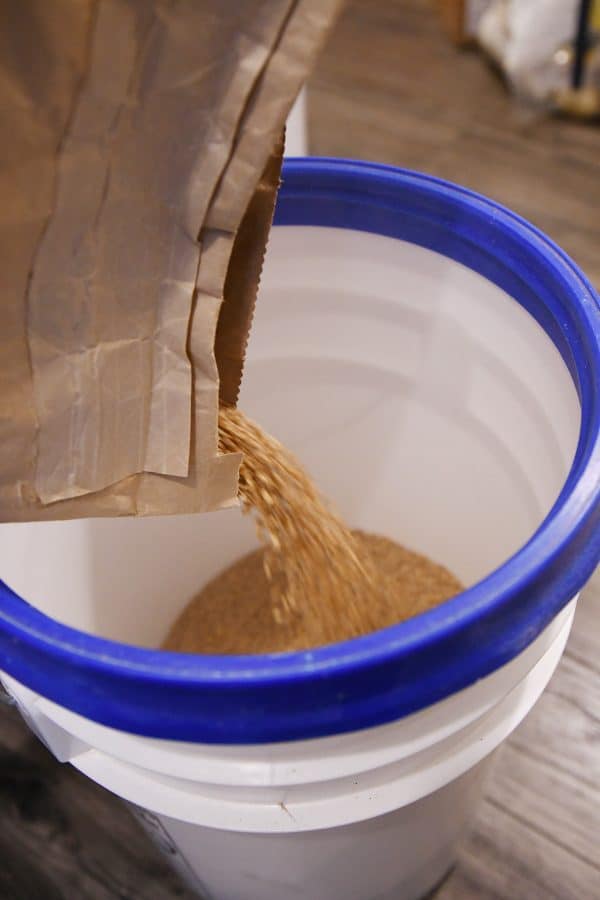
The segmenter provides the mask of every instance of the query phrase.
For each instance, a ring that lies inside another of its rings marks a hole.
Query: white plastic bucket
[[[456,844],[475,809],[492,753],[533,706],[560,658],[573,617],[574,597],[598,561],[600,328],[597,298],[572,263],[538,232],[490,202],[436,180],[382,167],[326,161],[288,163],[257,307],[241,405],[294,449],[351,523],[392,536],[448,565],[469,587],[463,594],[428,614],[365,638],[309,652],[258,657],[196,657],[152,651],[196,588],[255,542],[252,527],[235,509],[200,517],[31,524],[1,526],[0,570],[11,588],[0,589],[0,663],[4,682],[33,728],[57,755],[131,803],[149,831],[192,885],[214,900],[413,900],[431,889],[452,863]]]
[[[562,654],[575,610],[572,602],[521,656],[480,682],[420,712],[393,723],[337,737],[235,748],[161,741],[124,734],[77,716],[5,677],[6,687],[14,696],[31,728],[60,758],[131,803],[141,823],[192,887],[208,900],[284,900],[301,896],[313,900],[365,900],[421,897],[441,879],[454,862],[457,844],[477,807],[495,749],[523,718],[544,689]]]
[[[289,157],[303,157],[307,155],[308,151],[307,104],[306,89],[304,87],[297,98],[288,117],[286,124],[285,143],[285,155]]]

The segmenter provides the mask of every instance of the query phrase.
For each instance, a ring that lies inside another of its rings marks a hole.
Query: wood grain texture
[[[125,805],[67,765],[60,765],[39,741],[30,734],[14,708],[0,705],[0,900],[144,900],[191,900],[192,895],[186,891],[165,861],[161,859]]]
[[[385,162],[416,169],[455,181],[488,195],[530,219],[564,247],[597,285],[600,281],[600,128],[564,119],[550,118],[519,103],[505,89],[499,77],[477,52],[457,50],[444,35],[430,0],[351,0],[333,34],[311,82],[308,105],[312,154],[345,156]]]
[[[363,0],[349,3],[312,80],[308,103],[313,153],[359,157],[413,167],[460,182],[489,195],[531,219],[565,248],[596,283],[600,284],[600,130],[564,120],[546,120],[514,103],[498,78],[475,53],[461,53],[448,43],[428,0]],[[582,597],[566,653],[546,692],[499,756],[487,796],[470,836],[465,840],[455,870],[435,894],[436,900],[598,900],[600,896],[600,577],[596,576]],[[124,805],[67,766],[60,766],[28,732],[14,709],[0,705],[0,900],[191,900],[191,896],[161,860]]]

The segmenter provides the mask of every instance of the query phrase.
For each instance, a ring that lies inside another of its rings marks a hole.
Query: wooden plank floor
[[[490,195],[528,217],[561,243],[598,285],[600,279],[600,129],[560,120],[547,120],[515,106],[497,77],[475,53],[458,53],[442,37],[427,0],[365,0],[349,3],[312,81],[309,103],[313,153],[367,158],[421,169],[462,183]],[[488,795],[453,872],[434,896],[441,900],[599,900],[600,891],[600,580],[597,575],[584,593],[563,661],[538,705],[510,739],[498,762]],[[69,767],[59,765],[27,731],[13,708],[0,706],[0,900],[164,900],[191,897],[157,855],[124,806]]]
[[[500,79],[477,52],[457,51],[444,37],[431,10],[433,0],[350,0],[313,77],[308,103],[312,154],[361,158],[417,169],[460,183],[505,204],[543,229],[575,259],[597,286],[600,281],[600,126],[547,117],[516,102],[504,88]]]

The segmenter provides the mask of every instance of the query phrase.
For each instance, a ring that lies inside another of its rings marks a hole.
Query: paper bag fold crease
[[[96,515],[147,515],[208,510],[235,502],[239,457],[217,455],[218,401],[236,402],[262,261],[272,215],[281,159],[279,140],[285,119],[340,4],[337,0],[260,0],[243,4],[218,0],[56,0],[51,4],[24,0],[4,6],[0,45],[0,103],[4,113],[0,146],[0,182],[5,198],[0,214],[0,263],[2,271],[0,382],[0,520],[21,520]]]

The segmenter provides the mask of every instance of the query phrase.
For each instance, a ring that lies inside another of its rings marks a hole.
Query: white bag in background
[[[465,34],[470,38],[476,38],[478,27],[482,17],[486,11],[494,2],[494,0],[466,0],[464,16],[464,22]]]
[[[567,69],[557,66],[554,56],[561,46],[572,42],[576,31],[578,0],[494,0],[481,16],[477,25],[477,37],[481,45],[501,67],[518,92],[540,102],[549,99],[554,91],[563,87],[568,74]]]

